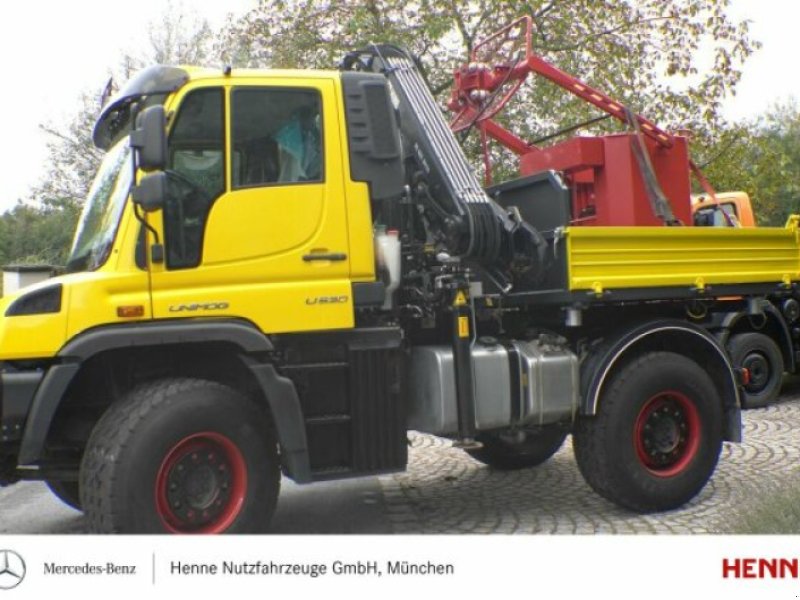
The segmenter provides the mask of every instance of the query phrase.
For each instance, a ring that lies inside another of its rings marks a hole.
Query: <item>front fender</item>
[[[243,320],[225,319],[181,319],[167,322],[135,323],[94,328],[77,336],[60,350],[57,357],[60,362],[50,367],[36,391],[25,426],[18,458],[19,465],[33,465],[41,458],[52,421],[68,387],[79,371],[82,363],[102,352],[123,348],[223,342],[235,346],[258,383],[269,406],[284,455],[283,460],[288,472],[300,483],[311,479],[304,422],[299,400],[293,383],[277,374],[271,364],[250,357],[274,350],[271,341],[253,325]]]

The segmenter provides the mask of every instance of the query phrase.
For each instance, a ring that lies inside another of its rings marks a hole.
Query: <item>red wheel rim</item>
[[[247,469],[242,453],[230,439],[216,432],[203,432],[190,435],[174,444],[166,454],[157,472],[155,492],[156,508],[164,526],[172,533],[219,533],[225,531],[233,522],[241,511],[247,491]]]
[[[700,444],[700,417],[695,404],[683,393],[671,390],[661,392],[650,398],[643,406],[636,420],[634,432],[634,443],[637,455],[642,465],[651,473],[660,477],[671,477],[682,473],[696,455]]]
[[[747,369],[750,375],[749,380],[745,386],[745,390],[750,393],[757,394],[763,391],[768,385],[772,379],[772,372],[768,358],[760,352],[754,351],[744,357],[741,362],[741,366]]]

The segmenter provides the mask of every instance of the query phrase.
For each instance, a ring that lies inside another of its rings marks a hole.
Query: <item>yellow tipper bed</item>
[[[708,285],[763,283],[789,284],[800,279],[800,244],[797,217],[791,217],[785,228],[625,227],[581,227],[566,229],[570,291],[589,290],[598,293],[608,289],[671,286],[687,286],[701,289]]]

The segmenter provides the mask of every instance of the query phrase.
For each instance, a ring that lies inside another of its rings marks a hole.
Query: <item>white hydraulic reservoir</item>
[[[390,229],[385,232],[378,231],[376,234],[376,253],[379,267],[387,273],[389,280],[386,289],[385,298],[383,306],[384,309],[392,309],[394,298],[394,293],[399,286],[401,275],[401,247],[398,230]]]

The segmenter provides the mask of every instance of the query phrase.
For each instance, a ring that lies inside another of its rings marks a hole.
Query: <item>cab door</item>
[[[337,103],[334,82],[329,79],[258,78],[241,85],[206,85],[187,89],[179,100],[169,138],[168,198],[161,212],[166,261],[151,271],[154,318],[233,316],[250,320],[269,333],[346,328],[354,326],[350,279],[350,265]]]

